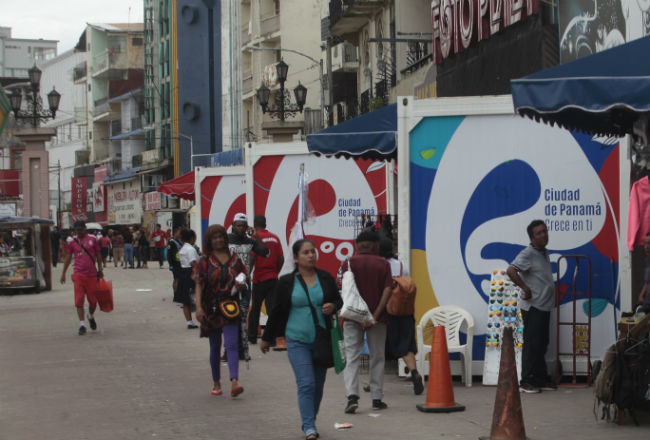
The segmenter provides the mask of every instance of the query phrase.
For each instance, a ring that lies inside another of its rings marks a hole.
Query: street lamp
[[[284,85],[286,81],[289,67],[282,59],[276,65],[277,76],[280,84],[279,94],[275,97],[275,107],[269,107],[270,89],[262,83],[259,89],[256,90],[256,95],[264,113],[269,113],[270,116],[279,118],[284,123],[286,116],[294,116],[296,112],[302,112],[304,105],[306,101],[307,89],[299,83],[294,89],[294,94],[297,105],[290,105],[290,97],[285,97],[285,90]]]
[[[16,119],[31,119],[34,127],[38,126],[39,121],[44,121],[48,119],[54,119],[60,103],[61,95],[53,88],[51,92],[47,95],[49,110],[43,109],[41,99],[39,95],[40,81],[42,73],[35,64],[28,72],[31,89],[31,97],[28,91],[25,94],[29,104],[27,111],[22,111],[21,108],[23,94],[21,89],[15,89],[10,96],[10,103]]]

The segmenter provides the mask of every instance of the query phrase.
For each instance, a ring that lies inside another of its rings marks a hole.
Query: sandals
[[[313,433],[315,434],[311,434],[305,437],[305,440],[315,440],[319,438],[319,434],[317,433]]]
[[[231,393],[231,397],[235,397],[243,393],[244,391],[244,387],[240,385],[235,385],[232,389],[230,395]]]

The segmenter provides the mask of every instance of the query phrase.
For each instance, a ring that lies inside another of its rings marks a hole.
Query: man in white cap
[[[250,275],[254,265],[254,255],[251,253],[265,257],[269,255],[269,248],[258,234],[254,228],[249,226],[246,214],[242,213],[236,213],[233,220],[232,227],[232,233],[228,234],[228,239],[230,251],[238,255],[246,267],[249,275],[246,283],[247,287],[240,292],[241,298],[240,305],[242,321],[246,321],[250,301]],[[242,355],[240,346],[240,356]]]

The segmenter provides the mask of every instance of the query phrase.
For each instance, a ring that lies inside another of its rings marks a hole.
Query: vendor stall
[[[51,269],[50,226],[53,222],[47,219],[18,217],[1,217],[0,222],[0,292],[4,292],[21,290],[38,292],[51,289]]]

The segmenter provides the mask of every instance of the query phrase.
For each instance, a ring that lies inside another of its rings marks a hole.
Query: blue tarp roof
[[[360,157],[374,159],[390,159],[396,157],[397,139],[397,104],[392,104],[334,126],[332,126],[307,136],[307,144],[310,152],[330,156]]]
[[[568,128],[599,134],[616,135],[620,136],[631,131],[634,120],[642,113],[650,111],[650,35],[613,48],[515,80],[511,81],[514,109],[522,115],[552,123]]]
[[[133,130],[129,132],[122,133],[118,135],[112,136],[108,139],[113,140],[121,140],[136,135],[141,134],[144,132],[142,128],[138,128],[140,129]]]
[[[210,162],[212,167],[221,166],[230,166],[243,165],[244,161],[244,150],[245,149],[241,148],[231,150],[213,154],[210,158]]]
[[[118,173],[104,178],[104,181],[113,183],[117,181],[125,180],[129,180],[137,177],[137,173],[140,171],[141,167],[136,167],[126,170],[124,170]]]

